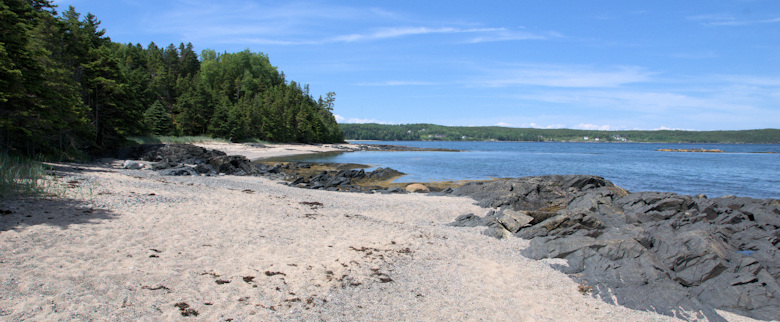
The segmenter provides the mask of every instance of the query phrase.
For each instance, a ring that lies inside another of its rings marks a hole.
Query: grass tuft
[[[22,157],[9,155],[3,152],[0,156],[0,197],[21,196],[36,196],[45,195],[51,193],[52,188],[51,183],[46,180],[47,170],[44,164],[41,162]]]

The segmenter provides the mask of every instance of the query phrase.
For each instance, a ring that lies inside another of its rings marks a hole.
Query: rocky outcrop
[[[760,319],[778,319],[780,308],[780,201],[732,197],[713,198],[684,196],[671,193],[648,192],[630,193],[599,177],[587,176],[544,176],[471,183],[453,190],[452,195],[473,197],[482,207],[492,208],[483,218],[472,214],[459,216],[451,226],[487,226],[485,234],[500,238],[515,236],[530,239],[530,245],[523,254],[533,259],[552,258],[566,259],[568,264],[556,268],[593,287],[594,295],[607,301],[633,308],[680,316],[680,312],[692,312],[716,320],[722,319],[713,309],[722,309]]]
[[[211,150],[188,144],[146,144],[123,149],[118,152],[120,158],[146,161],[146,164],[129,160],[125,162],[124,167],[128,169],[138,169],[143,168],[158,171],[163,175],[179,176],[188,175],[213,175],[218,174],[243,175],[258,174],[257,170],[250,160],[243,156],[227,156],[223,151]]]
[[[368,192],[375,191],[389,193],[403,193],[404,189],[386,189],[376,186],[361,184],[357,184],[357,182],[383,181],[391,180],[405,174],[390,168],[379,168],[373,171],[367,172],[363,169],[347,169],[335,171],[323,171],[316,175],[312,176],[299,176],[291,181],[290,185],[302,188],[338,191]],[[305,164],[288,164],[283,167],[306,166]]]

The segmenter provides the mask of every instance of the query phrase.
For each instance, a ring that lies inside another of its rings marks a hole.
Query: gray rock
[[[449,223],[448,225],[456,227],[471,227],[484,226],[482,218],[472,213],[469,214],[461,215],[457,217],[453,223]]]
[[[193,168],[187,167],[181,167],[183,168],[167,169],[158,171],[160,175],[167,176],[195,176],[199,175],[197,171],[196,172]]]
[[[231,175],[246,175],[256,173],[257,171],[252,164],[245,156],[232,155],[230,156],[219,156],[208,158],[207,164],[220,173]]]
[[[515,233],[525,226],[533,221],[534,217],[529,216],[526,211],[502,210],[499,215],[495,219],[495,221],[500,224],[503,228],[512,233]]]
[[[489,227],[482,233],[488,236],[493,237],[498,239],[502,239],[511,237],[511,233],[507,230],[501,226],[497,225],[496,225]]]
[[[485,208],[501,207],[515,211],[490,212],[483,218],[473,215],[458,216],[452,226],[487,226],[486,235],[504,239],[509,231],[520,237],[530,239],[530,246],[522,253],[531,258],[563,258],[569,264],[556,267],[594,286],[594,295],[612,303],[615,298],[620,305],[672,315],[681,310],[698,312],[699,318],[723,320],[714,309],[723,309],[759,319],[777,319],[780,306],[780,202],[776,200],[760,200],[730,196],[710,199],[657,192],[630,193],[598,177],[586,176],[543,176],[468,184],[453,191],[453,195],[470,196]]]
[[[123,167],[125,169],[130,169],[134,170],[137,169],[141,169],[145,166],[144,165],[143,163],[131,160],[126,160],[125,162],[124,160]]]

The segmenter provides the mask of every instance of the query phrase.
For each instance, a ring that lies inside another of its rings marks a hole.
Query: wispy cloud
[[[680,93],[655,91],[613,90],[609,91],[599,90],[557,90],[524,94],[518,94],[514,97],[518,99],[571,105],[583,108],[593,108],[617,111],[632,112],[643,114],[666,115],[671,112],[680,113],[686,113],[692,111],[699,113],[710,111],[717,111],[735,113],[746,112],[753,109],[752,105],[735,102],[724,101],[715,96],[703,97],[696,97]]]
[[[169,3],[170,9],[160,13],[154,12],[149,14],[143,23],[151,32],[176,34],[190,41],[212,41],[220,43],[238,43],[272,45],[320,45],[327,44],[364,42],[414,36],[455,34],[470,35],[459,42],[464,43],[473,43],[563,37],[560,33],[554,32],[534,33],[518,29],[499,27],[466,27],[456,24],[433,26],[418,22],[410,24],[401,14],[374,7],[327,6],[319,4],[296,2],[284,2],[274,5],[266,5],[251,1],[239,1],[230,5],[219,2],[196,0],[180,0]],[[337,31],[348,25],[352,30],[365,30],[361,32],[342,34]],[[380,23],[392,27],[377,27]],[[407,26],[391,26],[400,23]]]
[[[437,28],[423,27],[395,27],[391,28],[383,28],[371,33],[359,34],[353,34],[334,37],[331,41],[342,42],[364,41],[415,35],[438,34],[472,33],[498,32],[506,30],[502,28],[471,28],[467,29],[452,27],[441,27]]]
[[[496,42],[501,41],[528,40],[537,40],[553,38],[562,38],[563,34],[552,31],[540,33],[536,33],[519,30],[512,30],[501,28],[499,29],[493,30],[489,33],[471,38],[466,42],[471,43]]]
[[[719,56],[715,52],[711,51],[701,51],[697,52],[681,52],[670,54],[669,56],[674,58],[696,60],[717,58]]]
[[[484,71],[487,75],[479,79],[479,78],[470,83],[475,86],[500,87],[527,85],[552,87],[587,88],[616,87],[626,84],[648,81],[655,73],[649,72],[639,67],[624,66],[603,68],[597,68],[581,66],[549,65],[516,65]]]
[[[573,129],[592,130],[596,130],[607,131],[612,130],[615,128],[612,126],[607,124],[605,125],[600,125],[587,123],[580,123],[572,127]]]
[[[434,85],[438,84],[434,82],[418,81],[387,81],[383,82],[367,82],[357,83],[353,85],[360,86],[425,86]]]
[[[386,124],[394,124],[391,122],[382,121],[374,119],[358,118],[348,118],[350,119],[346,119],[344,123],[367,123]]]
[[[383,121],[375,120],[377,119],[355,118],[346,118],[340,115],[336,114],[334,116],[337,122],[340,123],[368,123],[387,124],[391,124],[393,123]]]
[[[556,124],[540,125],[536,123],[533,122],[524,127],[538,128],[541,129],[555,129],[566,128],[566,125],[562,124]]]
[[[686,19],[697,22],[706,26],[740,26],[760,24],[780,23],[780,17],[769,17],[762,19],[756,19],[752,20],[735,18],[734,16],[726,14],[706,14],[702,15],[687,16]]]

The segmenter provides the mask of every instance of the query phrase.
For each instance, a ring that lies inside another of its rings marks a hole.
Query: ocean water
[[[705,194],[709,197],[733,195],[757,198],[767,198],[780,199],[780,145],[728,144],[659,144],[637,143],[573,143],[537,142],[398,142],[353,141],[351,143],[388,144],[430,148],[445,148],[459,150],[463,152],[360,152],[311,155],[293,158],[297,161],[368,164],[373,167],[389,167],[408,174],[396,181],[403,182],[472,180],[557,174],[585,174],[601,176],[632,192],[643,191],[660,191],[691,195]],[[696,153],[655,151],[662,148],[677,149],[703,148],[724,150],[728,153]]]

